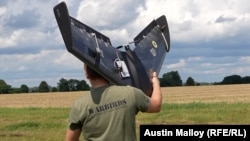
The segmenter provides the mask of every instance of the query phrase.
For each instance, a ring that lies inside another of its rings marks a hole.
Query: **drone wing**
[[[170,37],[168,25],[167,21],[165,16],[163,15],[157,19],[152,21],[145,29],[134,38],[134,40],[136,48],[133,50],[138,57],[139,59],[142,63],[146,71],[150,73],[152,69],[155,73],[156,71],[158,75],[160,71],[163,63],[164,63],[165,57],[167,53],[170,49]]]
[[[124,62],[122,56],[123,52],[113,47],[109,38],[90,27],[82,23],[74,18],[70,16],[65,2],[62,2],[54,7],[54,13],[61,33],[65,44],[68,51],[90,67],[95,70],[102,75],[112,82],[116,84],[127,85],[131,84],[131,79],[129,78],[129,74],[124,74],[124,77],[121,77],[120,71],[118,70],[117,65],[124,66]],[[115,65],[114,61],[119,59],[120,60]]]
[[[150,74],[147,70],[154,70],[158,73],[160,70],[166,54],[169,50],[169,35],[166,20],[164,16],[152,22],[134,39],[136,47],[133,51],[127,45],[124,52],[112,46],[110,39],[106,36],[97,31],[90,27],[82,23],[76,19],[70,16],[65,2],[62,2],[54,7],[54,13],[62,36],[65,44],[68,51],[108,80],[112,83],[120,85],[131,85],[136,87],[144,91],[147,95],[151,96],[152,88],[150,80]]]

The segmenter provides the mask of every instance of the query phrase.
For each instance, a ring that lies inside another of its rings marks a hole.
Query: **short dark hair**
[[[89,66],[85,64],[86,70],[88,74],[89,78],[94,79],[92,80],[100,78],[105,79],[105,78],[98,73],[90,67]]]

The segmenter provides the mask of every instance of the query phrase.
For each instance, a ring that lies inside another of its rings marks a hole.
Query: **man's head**
[[[103,77],[98,73],[88,66],[89,65],[84,64],[84,68],[86,77],[88,79],[94,80],[99,79],[106,79]]]

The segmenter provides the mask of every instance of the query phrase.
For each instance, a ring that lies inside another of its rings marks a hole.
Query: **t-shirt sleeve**
[[[150,97],[149,97],[139,89],[135,88],[134,91],[135,95],[136,105],[139,111],[144,112],[146,112],[150,104]]]
[[[82,113],[80,108],[79,101],[75,101],[77,102],[74,102],[72,106],[70,111],[69,118],[68,128],[72,130],[81,129],[83,125],[83,120],[82,116],[81,112]]]

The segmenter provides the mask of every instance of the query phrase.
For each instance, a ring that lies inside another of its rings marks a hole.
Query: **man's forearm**
[[[152,94],[150,98],[150,106],[147,112],[159,112],[161,110],[162,100],[162,94],[160,84],[159,78],[158,80],[156,73],[154,72],[152,76],[152,85],[153,89]]]

